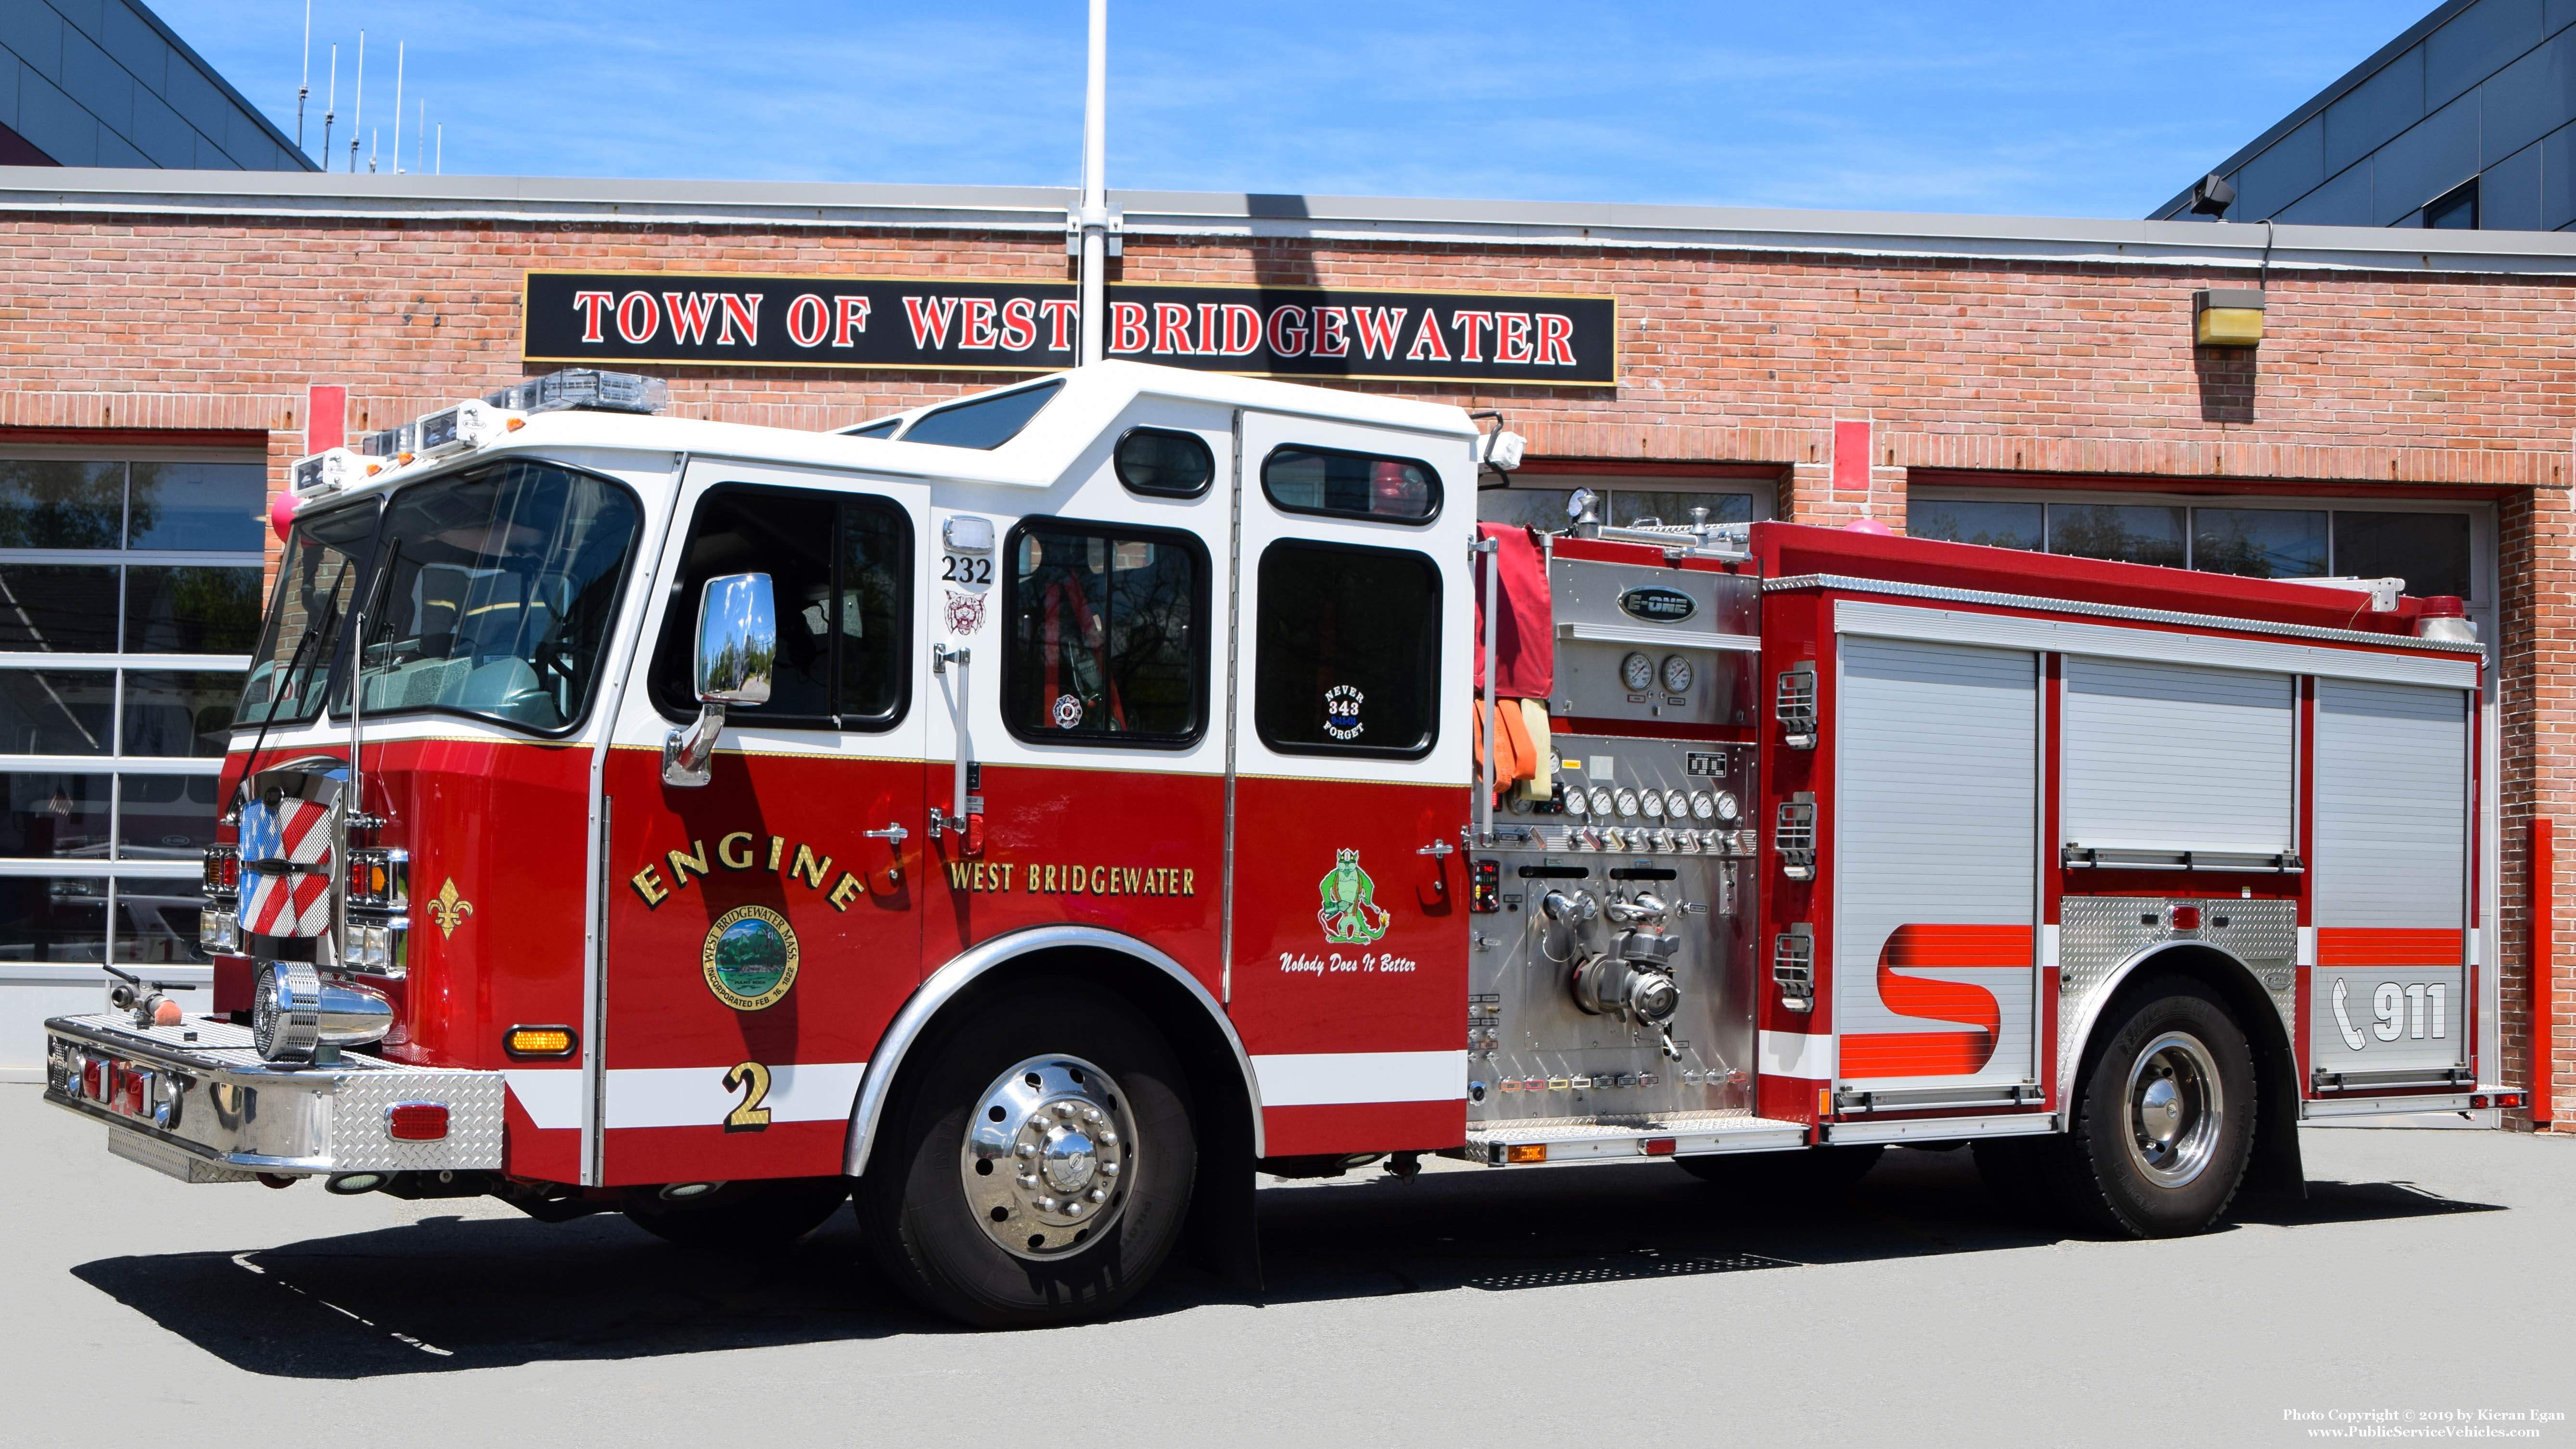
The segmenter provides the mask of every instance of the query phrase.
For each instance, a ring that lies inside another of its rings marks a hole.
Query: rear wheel
[[[2198,1233],[2214,1223],[2233,1199],[2250,1157],[2256,1114],[2253,1065],[2248,1042],[2221,1002],[2198,982],[2168,977],[2144,983],[2125,997],[2125,1011],[2079,1083],[2070,1130],[2047,1162],[2059,1197],[2081,1223],[2114,1236],[2161,1237]]]
[[[889,1274],[923,1306],[980,1327],[1035,1327],[1097,1318],[1115,1310],[1149,1282],[1181,1235],[1196,1169],[1196,1142],[1183,1077],[1159,1032],[1130,1007],[1098,990],[1067,982],[1016,988],[973,1009],[926,1049],[891,1101],[858,1196],[863,1234]]]
[[[651,1189],[641,1189],[622,1211],[636,1225],[668,1241],[688,1247],[752,1249],[775,1248],[799,1240],[823,1224],[849,1196],[849,1181],[840,1177],[730,1181],[698,1195],[672,1200]]]

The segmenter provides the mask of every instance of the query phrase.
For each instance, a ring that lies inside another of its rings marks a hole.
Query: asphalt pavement
[[[60,1446],[145,1436],[161,1446],[592,1444],[1354,1445],[1659,1443],[1889,1445],[2292,1444],[2355,1428],[2576,1445],[2567,1344],[2576,1341],[2576,1141],[2492,1132],[2307,1130],[2308,1197],[2246,1200],[2220,1232],[2146,1244],[2076,1240],[1991,1200],[1965,1152],[1893,1151],[1855,1191],[1825,1204],[1752,1201],[1660,1163],[1486,1171],[1449,1164],[1404,1183],[1371,1169],[1334,1182],[1265,1185],[1260,1195],[1268,1290],[1257,1301],[1191,1269],[1173,1272],[1110,1324],[1022,1334],[969,1333],[915,1311],[865,1265],[849,1213],[787,1253],[749,1260],[675,1249],[611,1216],[544,1225],[497,1204],[330,1198],[317,1187],[186,1186],[106,1154],[103,1129],[41,1104],[34,1086],[0,1086],[0,1444]]]

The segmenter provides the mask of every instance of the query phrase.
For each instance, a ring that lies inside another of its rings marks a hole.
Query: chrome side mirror
[[[713,751],[731,705],[761,705],[769,700],[778,639],[772,582],[767,574],[748,573],[714,577],[705,582],[700,603],[693,663],[694,688],[702,707],[697,720],[686,730],[671,730],[665,740],[662,776],[664,784],[688,789],[708,784]]]

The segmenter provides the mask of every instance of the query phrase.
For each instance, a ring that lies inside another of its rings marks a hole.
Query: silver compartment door
[[[1839,1083],[1852,1090],[1878,1092],[2033,1081],[2039,707],[2037,656],[2031,653],[1846,636],[1841,645],[1835,797],[1828,816],[1836,894],[1833,1012],[1839,1038]]]
[[[2064,661],[2063,842],[2087,847],[2275,854],[2295,849],[2295,747],[2292,679],[2282,674],[2069,656]]]
[[[2333,1073],[2433,1072],[2466,1064],[2466,910],[2469,837],[2468,752],[2473,745],[2465,691],[2320,678],[2317,684],[2313,923],[2317,927],[2310,984],[2311,1066]]]

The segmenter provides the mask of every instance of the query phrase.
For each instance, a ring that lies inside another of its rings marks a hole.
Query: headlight
[[[226,954],[238,952],[240,943],[238,917],[234,911],[209,907],[201,912],[199,940],[201,948],[211,954]]]
[[[385,922],[352,921],[349,930],[349,966],[354,970],[389,975],[403,975],[406,964],[407,921],[396,920]]]

